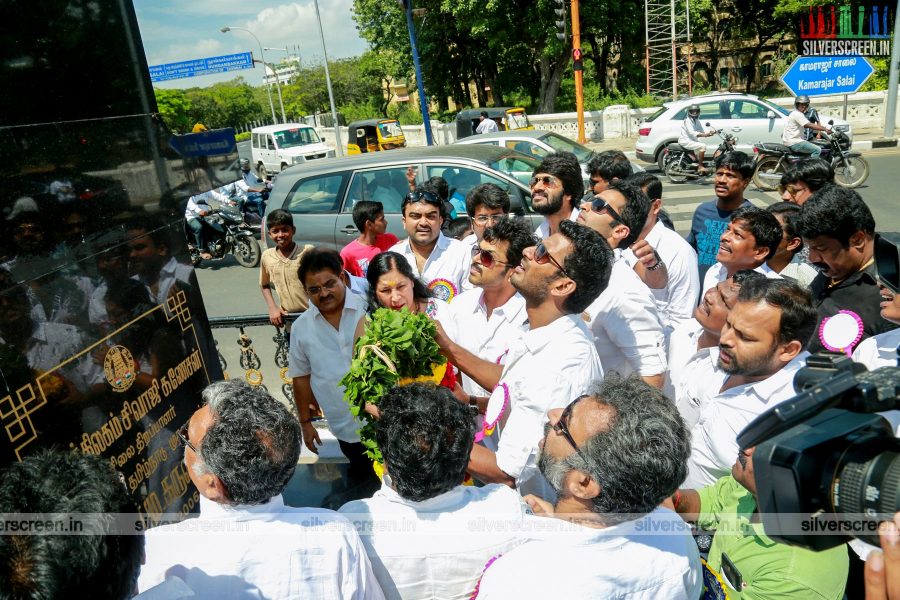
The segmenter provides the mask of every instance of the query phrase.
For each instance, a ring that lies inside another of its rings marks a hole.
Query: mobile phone
[[[741,573],[727,555],[728,554],[722,553],[722,563],[721,568],[722,574],[726,582],[735,590],[739,592],[743,591],[744,585]]]

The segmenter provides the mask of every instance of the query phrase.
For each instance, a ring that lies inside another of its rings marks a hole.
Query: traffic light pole
[[[428,100],[425,94],[424,85],[419,56],[417,46],[414,25],[412,15],[412,0],[398,0],[405,12],[411,47],[421,111],[423,120],[424,130],[427,146],[433,146],[433,138],[429,113]]]
[[[575,86],[575,91],[578,131],[577,138],[577,142],[582,144],[586,143],[584,120],[583,81],[583,66],[581,45],[580,38],[580,27],[579,0],[572,0],[571,7],[573,47],[573,67]]]

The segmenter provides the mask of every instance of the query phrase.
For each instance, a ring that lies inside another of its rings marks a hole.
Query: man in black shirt
[[[809,261],[821,271],[809,287],[818,313],[819,323],[825,318],[835,315],[841,310],[849,310],[859,315],[864,325],[863,339],[898,327],[880,316],[881,299],[877,283],[874,256],[875,221],[868,207],[855,190],[829,185],[816,192],[802,207],[799,220],[799,231],[809,249]],[[825,350],[818,335],[818,327],[808,347],[809,352]]]

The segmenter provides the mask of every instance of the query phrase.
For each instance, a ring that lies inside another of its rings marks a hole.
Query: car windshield
[[[275,138],[278,148],[282,149],[311,144],[319,142],[320,138],[314,129],[307,127],[302,128],[297,128],[278,131],[273,134]]]
[[[389,121],[377,124],[382,137],[389,137],[402,136],[403,134],[399,122],[395,121]]]
[[[517,152],[511,151],[507,154],[504,154],[488,164],[489,167],[506,174],[516,179],[525,185],[529,185],[532,175],[535,169],[541,162]]]
[[[785,116],[789,116],[789,111],[786,109],[770,102],[769,101],[760,99],[760,100],[766,107],[771,109],[777,113]]]
[[[541,139],[557,151],[567,151],[575,154],[579,162],[583,163],[588,161],[591,154],[591,150],[569,139],[555,133],[550,133]]]
[[[507,114],[507,129],[509,130],[526,129],[529,125],[528,119],[525,111],[509,111]]]

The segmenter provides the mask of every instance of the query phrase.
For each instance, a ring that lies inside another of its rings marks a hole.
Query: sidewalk
[[[856,151],[867,150],[875,148],[895,148],[899,146],[897,137],[884,139],[882,129],[863,128],[853,131],[853,138],[852,149]],[[629,157],[633,158],[634,147],[637,137],[629,138],[612,138],[597,142],[590,141],[583,145],[595,151],[620,150],[626,153]]]

